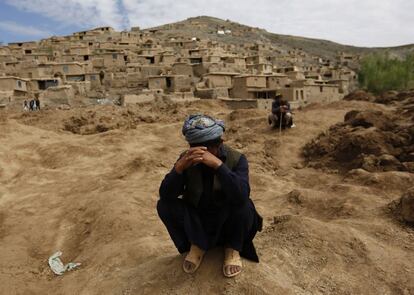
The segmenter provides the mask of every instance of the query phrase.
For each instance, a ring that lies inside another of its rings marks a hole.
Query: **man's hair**
[[[218,138],[204,142],[200,143],[195,143],[189,145],[192,147],[200,146],[211,147],[216,147],[220,146],[223,142],[222,138],[220,137]]]

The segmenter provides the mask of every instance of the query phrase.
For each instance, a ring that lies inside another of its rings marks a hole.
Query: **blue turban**
[[[220,138],[225,130],[225,126],[223,121],[219,120],[215,120],[214,118],[204,115],[196,114],[198,115],[190,115],[185,121],[182,129],[182,133],[186,139],[189,144],[194,144],[201,143],[209,141]]]

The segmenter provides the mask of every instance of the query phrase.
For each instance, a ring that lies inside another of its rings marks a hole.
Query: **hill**
[[[256,42],[270,43],[283,49],[290,50],[297,48],[301,49],[310,54],[328,58],[334,58],[340,52],[347,52],[353,54],[366,54],[376,52],[388,52],[395,56],[401,57],[414,52],[414,44],[393,47],[373,48],[345,45],[326,40],[308,38],[296,36],[285,35],[269,32],[263,29],[251,27],[228,20],[223,20],[218,18],[206,16],[192,17],[180,22],[158,26],[147,30],[158,30],[160,34],[173,37],[179,34],[184,36],[191,37],[207,38],[212,40],[216,40],[221,42],[242,44]],[[224,28],[232,31],[232,35],[218,35],[216,30]]]

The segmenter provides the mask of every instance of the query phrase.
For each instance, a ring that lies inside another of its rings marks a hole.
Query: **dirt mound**
[[[54,110],[46,109],[36,112],[14,113],[8,114],[5,110],[3,118],[9,117],[29,126],[39,127],[43,129],[57,131],[68,131],[75,134],[84,135],[88,135],[102,133],[112,130],[125,130],[134,129],[140,124],[164,123],[167,124],[181,122],[188,114],[195,113],[202,113],[213,114],[212,110],[218,107],[223,107],[222,103],[218,101],[175,102],[168,98],[160,97],[151,102],[132,105],[122,108],[116,106],[104,105],[80,107],[65,110],[59,109]]]
[[[404,194],[401,198],[401,214],[403,219],[407,222],[414,223],[414,187],[413,187]]]
[[[380,255],[376,251],[376,246],[380,245],[390,250],[391,248],[386,241],[379,241],[375,242],[355,228],[350,231],[343,228],[343,223],[322,222],[315,219],[296,215],[275,216],[273,224],[265,229],[265,233],[261,238],[261,248],[270,249],[266,262],[270,265],[279,264],[279,269],[284,273],[294,273],[298,279],[295,284],[298,288],[295,294],[327,294],[371,294],[382,293],[384,288],[389,290],[390,294],[404,294],[405,290],[409,290],[414,287],[412,283],[407,284],[403,279],[398,279],[398,276],[389,277],[390,273],[380,272],[370,272],[369,269],[385,269],[391,261],[389,258],[379,259]],[[309,280],[309,273],[318,273],[318,279],[313,281]],[[386,287],[391,279],[395,282],[391,290]],[[359,273],[370,273],[368,280]],[[409,266],[397,258],[402,267]],[[290,257],[295,257],[294,262]],[[342,275],[346,272],[346,278]],[[284,263],[279,262],[284,259]]]
[[[414,96],[414,92],[412,91],[399,92],[395,91],[389,91],[382,94],[375,99],[374,102],[384,104],[395,104],[399,102],[401,102],[407,99],[408,98],[413,98]]]
[[[362,101],[372,102],[375,100],[375,96],[372,94],[363,90],[357,90],[349,94],[344,97],[344,100],[351,101],[351,100]]]
[[[402,222],[405,222],[411,225],[414,225],[414,187],[410,187],[402,196],[402,197],[397,200],[395,200],[388,205],[388,208],[391,212],[397,219],[398,220]]]
[[[385,112],[369,110],[365,111],[354,111],[348,112],[345,116],[344,123],[337,124],[331,127],[328,131],[321,134],[305,146],[303,150],[303,154],[309,166],[320,168],[325,167],[345,171],[360,168],[373,172],[378,171],[411,171],[412,167],[414,147],[414,124],[410,124],[405,120],[397,120],[391,112]]]
[[[70,117],[64,121],[63,128],[65,131],[69,131],[75,134],[79,134],[84,135],[100,133],[115,129],[131,129],[136,128],[136,125],[142,123],[154,123],[157,119],[157,115],[148,115],[137,113],[131,110],[120,110],[119,108],[111,107],[105,110],[100,109],[99,111],[95,110],[82,111],[79,113]]]

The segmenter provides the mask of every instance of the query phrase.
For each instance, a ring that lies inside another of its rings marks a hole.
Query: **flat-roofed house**
[[[205,74],[203,78],[206,82],[206,86],[209,88],[213,88],[222,87],[231,88],[233,84],[233,77],[234,77],[240,74],[239,73],[231,72],[212,72]]]
[[[188,92],[192,90],[192,83],[191,78],[185,75],[161,75],[157,76],[152,76],[148,78],[148,88],[152,90],[161,89],[165,92],[171,93],[178,92]]]
[[[267,77],[264,75],[244,75],[242,76],[235,76],[233,79],[233,87],[231,91],[231,97],[237,98],[250,99],[270,99],[276,96],[276,89],[271,89],[267,88]]]
[[[193,67],[191,64],[185,63],[174,63],[172,66],[172,73],[175,75],[185,75],[191,77],[195,76],[194,75]]]
[[[27,96],[28,92],[28,80],[17,77],[11,76],[0,76],[0,104],[7,105],[19,98],[23,99]]]
[[[27,93],[28,90],[27,83],[30,80],[26,79],[12,76],[0,76],[0,91],[11,91],[16,92],[14,93],[18,95],[21,93]]]

